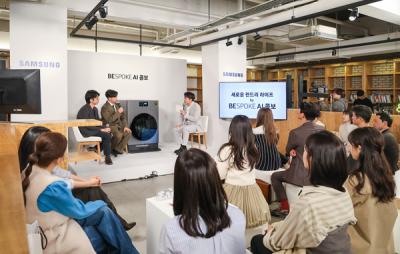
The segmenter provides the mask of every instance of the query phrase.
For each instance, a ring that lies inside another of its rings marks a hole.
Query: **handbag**
[[[29,252],[31,254],[43,254],[42,250],[46,248],[47,246],[47,238],[43,230],[40,226],[37,220],[30,224],[26,224],[27,228]]]

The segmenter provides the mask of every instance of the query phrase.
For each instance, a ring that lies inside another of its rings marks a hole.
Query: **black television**
[[[40,76],[40,69],[17,69],[15,70],[0,70],[0,113],[7,114],[41,114],[41,99]]]

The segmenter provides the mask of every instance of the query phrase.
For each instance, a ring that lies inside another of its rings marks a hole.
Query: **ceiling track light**
[[[230,40],[228,37],[226,44],[227,47],[232,45],[233,44],[231,40],[230,42]]]
[[[238,38],[238,42],[237,40],[238,45],[241,45],[243,42],[243,36],[239,36]]]
[[[85,22],[85,26],[86,26],[88,30],[91,30],[93,27],[98,21],[98,19],[96,15],[92,16],[89,20]]]
[[[255,41],[259,40],[262,36],[261,36],[257,31],[254,37],[253,37]]]
[[[99,10],[100,17],[104,19],[105,18],[107,17],[108,11],[108,7],[103,5],[103,6],[100,7]]]
[[[353,8],[353,10],[352,8],[349,16],[349,20],[353,22],[354,21],[359,17],[359,9],[357,8]]]

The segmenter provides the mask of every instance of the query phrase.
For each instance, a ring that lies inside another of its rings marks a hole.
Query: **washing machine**
[[[159,140],[159,112],[158,101],[150,100],[127,100],[123,101],[118,101],[124,109],[127,117],[128,127],[132,130],[132,135],[128,143],[128,152],[131,153],[145,152],[156,151],[160,151],[158,146]]]

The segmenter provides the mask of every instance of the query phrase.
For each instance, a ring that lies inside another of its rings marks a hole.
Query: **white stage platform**
[[[177,144],[168,144],[160,145],[161,151],[131,154],[131,153],[120,155],[116,158],[112,156],[113,165],[106,165],[103,161],[100,165],[97,161],[85,161],[70,165],[77,173],[80,177],[87,178],[93,176],[98,176],[102,178],[103,183],[115,182],[119,181],[135,179],[149,175],[154,171],[157,171],[158,175],[172,174],[174,171],[174,165],[177,157],[173,151],[177,148]]]

